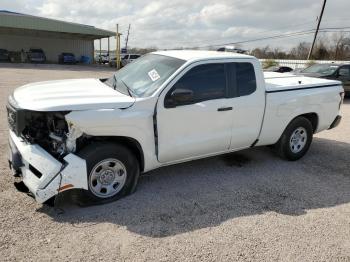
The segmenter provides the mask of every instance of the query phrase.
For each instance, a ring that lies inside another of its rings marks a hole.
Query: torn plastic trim
[[[66,135],[66,139],[65,143],[66,145],[66,149],[68,153],[75,152],[76,150],[76,140],[83,135],[83,132],[75,125],[73,123],[66,120],[68,125],[68,132]]]

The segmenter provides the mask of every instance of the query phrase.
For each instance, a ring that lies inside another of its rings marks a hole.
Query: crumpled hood
[[[18,107],[25,109],[39,111],[65,111],[78,110],[101,109],[126,108],[134,104],[135,99],[127,95],[125,95],[107,86],[98,79],[71,79],[69,80],[48,81],[28,84],[18,88],[13,92],[13,97]]]

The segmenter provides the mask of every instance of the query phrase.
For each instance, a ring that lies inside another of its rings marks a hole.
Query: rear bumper
[[[340,124],[342,117],[343,116],[338,115],[332,123],[330,127],[328,128],[331,129],[332,129],[336,127]]]
[[[38,203],[43,203],[60,192],[66,190],[74,188],[88,189],[87,182],[87,177],[86,164],[85,160],[80,158],[72,153],[65,156],[62,162],[59,161],[52,156],[41,147],[35,144],[28,144],[18,137],[10,130],[9,145],[10,149],[9,156],[9,160],[10,166],[15,174],[21,176],[24,184],[33,195]]]

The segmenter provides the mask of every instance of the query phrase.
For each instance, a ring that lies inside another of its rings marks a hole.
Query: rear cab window
[[[256,77],[254,67],[251,63],[234,63],[235,67],[236,79],[236,83],[235,83],[238,91],[238,96],[246,96],[251,94],[255,92],[257,87],[256,82]]]

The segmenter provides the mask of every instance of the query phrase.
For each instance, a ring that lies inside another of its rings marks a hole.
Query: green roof
[[[62,21],[40,17],[29,15],[0,10],[0,27],[6,28],[19,29],[35,30],[53,32],[59,33],[76,34],[84,35],[92,37],[96,39],[113,36],[115,36],[116,32],[106,30],[97,28],[93,26],[85,25],[81,24]]]

